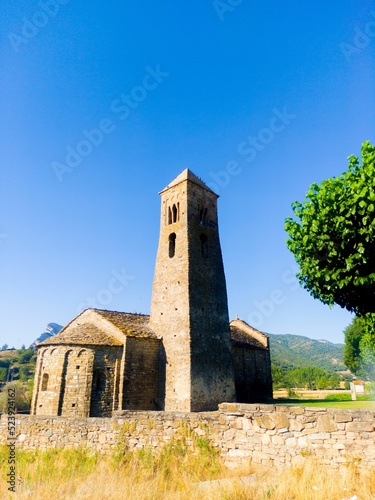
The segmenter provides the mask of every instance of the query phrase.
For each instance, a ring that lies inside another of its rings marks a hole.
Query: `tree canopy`
[[[349,368],[351,372],[366,379],[375,380],[375,338],[373,326],[374,322],[373,315],[366,315],[366,316],[354,318],[352,322],[344,331],[345,337],[344,360],[345,365]]]
[[[339,176],[327,179],[320,184],[312,183],[303,203],[294,202],[292,206],[295,218],[288,217],[285,222],[285,228],[289,236],[287,244],[300,267],[298,278],[302,286],[309,291],[312,296],[331,306],[337,304],[358,315],[364,315],[375,312],[375,147],[367,141],[362,145],[361,156],[361,163],[358,157],[350,156],[348,170]]]

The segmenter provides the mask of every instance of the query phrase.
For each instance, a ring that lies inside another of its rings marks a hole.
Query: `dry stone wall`
[[[205,436],[219,450],[227,465],[234,467],[246,465],[252,461],[270,466],[283,467],[300,464],[309,456],[314,455],[324,464],[338,467],[343,464],[354,463],[363,468],[375,468],[375,410],[363,410],[314,408],[277,405],[237,404],[220,404],[218,412],[187,413],[144,411],[121,411],[111,418],[82,418],[31,416],[19,415],[16,420],[17,447],[25,449],[86,446],[103,453],[110,453],[120,446],[126,446],[129,450],[148,446],[156,449],[173,439],[194,439],[194,435]],[[0,439],[5,442],[7,435],[7,416],[3,415],[0,422]]]

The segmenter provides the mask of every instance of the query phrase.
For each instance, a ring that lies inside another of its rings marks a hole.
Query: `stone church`
[[[156,262],[150,315],[145,315],[95,309],[87,309],[77,316],[56,335],[39,344],[32,407],[32,415],[109,417],[117,410],[136,410],[195,411],[216,410],[220,402],[258,402],[272,399],[272,389],[269,338],[238,318],[229,323],[226,286],[218,229],[217,195],[187,168],[161,192],[161,209],[160,236]]]

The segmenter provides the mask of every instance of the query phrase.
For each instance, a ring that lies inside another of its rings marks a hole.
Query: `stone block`
[[[272,437],[272,444],[276,446],[284,446],[285,442],[285,439],[278,435],[276,435]]]
[[[285,446],[290,447],[294,447],[297,445],[297,441],[296,438],[292,437],[285,439]]]
[[[295,431],[299,432],[303,430],[304,429],[304,425],[299,421],[295,419],[292,419],[289,421],[290,425],[289,427],[290,431]]]
[[[271,442],[271,438],[268,434],[264,434],[261,438],[261,441],[263,445],[269,445]]]
[[[325,440],[330,438],[331,436],[329,433],[325,432],[320,432],[316,433],[310,434],[306,437],[311,441],[314,440]]]
[[[288,428],[289,426],[289,419],[285,413],[280,413],[276,412],[273,416],[273,419],[276,429],[284,428]]]
[[[275,424],[271,417],[269,415],[265,415],[260,418],[260,426],[266,429],[267,429],[271,430],[275,428]]]
[[[328,415],[322,415],[318,416],[317,423],[317,429],[318,431],[327,432],[332,432],[337,430],[337,427],[334,421],[332,420],[331,415],[327,414]]]
[[[373,432],[374,430],[374,424],[367,422],[348,422],[346,425],[346,430],[349,432]]]
[[[334,415],[334,421],[337,423],[343,423],[350,422],[353,420],[352,416],[348,413],[339,413]]]

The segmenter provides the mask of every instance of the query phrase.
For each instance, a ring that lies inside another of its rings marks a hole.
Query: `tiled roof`
[[[234,326],[230,325],[230,329],[231,335],[232,340],[238,343],[245,344],[249,346],[258,348],[265,349],[265,346],[255,338],[251,336],[242,330]]]
[[[91,309],[83,312],[75,318],[56,335],[49,338],[37,345],[39,346],[65,344],[86,344],[99,345],[122,346],[123,342],[119,339],[119,335],[112,335],[105,327],[100,320],[95,325],[95,315],[89,319],[85,316],[85,312],[90,313],[94,313],[110,323],[121,333],[126,337],[149,338],[158,338],[148,325],[149,319],[149,315],[135,314],[95,309]]]
[[[64,344],[76,344],[83,345],[83,344],[120,346],[124,345],[120,341],[113,337],[109,336],[100,329],[91,323],[85,323],[75,326],[71,325],[66,327],[57,334],[49,338],[38,344],[38,346]]]
[[[101,310],[96,309],[95,312],[102,316],[104,318],[109,321],[123,333],[127,336],[138,337],[157,338],[156,334],[151,329],[148,325],[149,321],[149,315],[130,313],[126,313],[113,311]]]
[[[251,326],[247,323],[237,317],[237,318],[231,321],[230,324],[231,337],[234,343],[246,344],[251,347],[263,349],[269,349],[269,339],[267,335]]]

